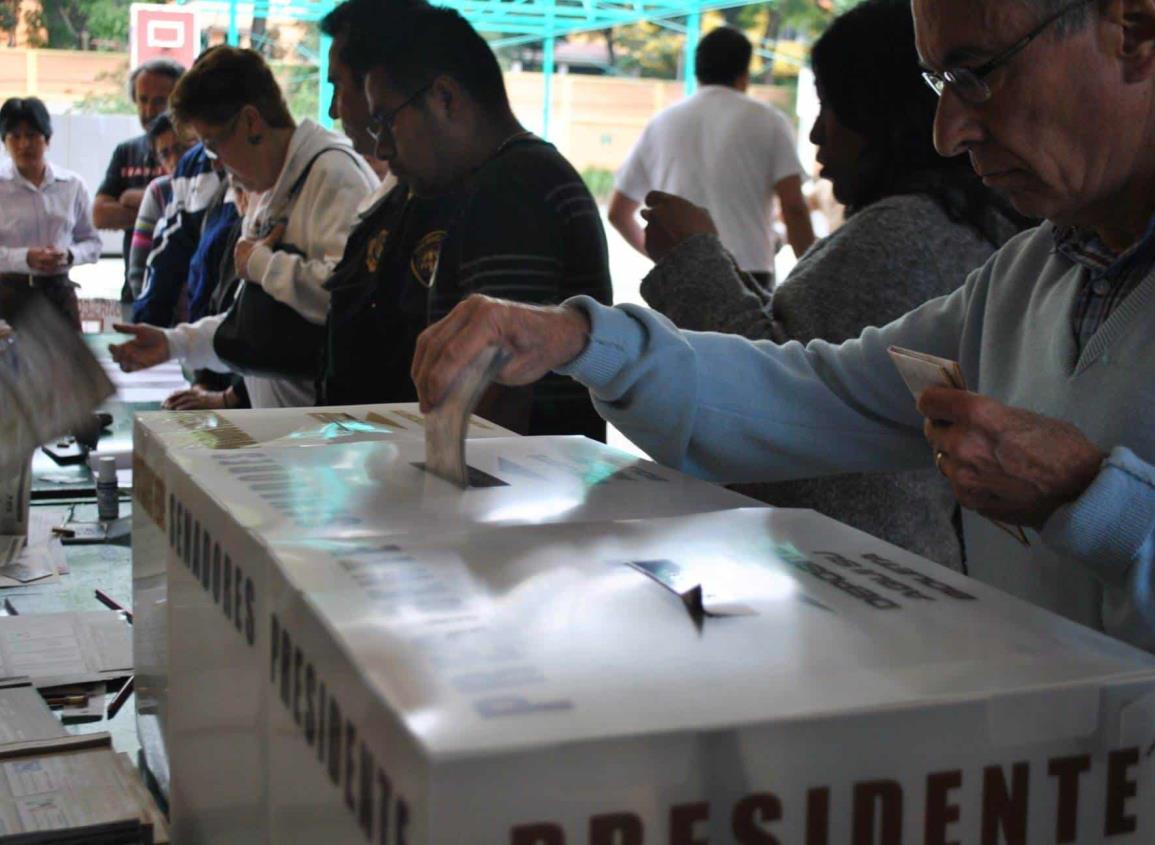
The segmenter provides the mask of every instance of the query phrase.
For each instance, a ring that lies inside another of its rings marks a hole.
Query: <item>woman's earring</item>
[[[247,137],[248,142],[251,145],[256,146],[260,144],[262,140],[262,135],[258,134],[254,134]]]

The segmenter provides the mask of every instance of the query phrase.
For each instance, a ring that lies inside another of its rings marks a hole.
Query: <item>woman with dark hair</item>
[[[229,311],[164,330],[151,326],[122,326],[135,339],[112,347],[113,356],[125,370],[142,369],[176,356],[190,368],[243,373],[253,408],[305,406],[315,403],[314,384],[329,296],[323,285],[340,259],[359,204],[377,186],[378,178],[345,138],[306,120],[297,124],[268,65],[258,52],[220,45],[206,51],[178,83],[169,101],[176,126],[197,135],[207,156],[217,160],[234,182],[252,195],[234,251],[236,272],[243,282]]]
[[[858,336],[867,325],[884,325],[929,300],[951,292],[1026,222],[983,185],[964,158],[944,159],[933,150],[932,131],[937,99],[921,79],[908,0],[867,0],[836,19],[813,47],[812,62],[822,108],[810,135],[837,199],[847,206],[847,222],[832,235],[815,243],[800,259],[791,274],[771,295],[741,274],[716,237],[708,211],[679,198],[658,194],[647,197],[647,249],[658,264],[642,283],[641,293],[648,303],[685,329],[734,333],[754,339],[840,342]],[[743,491],[780,506],[813,508],[943,564],[959,567],[963,557],[955,524],[956,503],[949,485],[933,470],[885,475],[857,475],[750,486]]]
[[[51,120],[43,102],[36,98],[9,98],[0,109],[0,137],[9,158],[0,163],[0,293],[0,320],[10,317],[34,296],[42,296],[51,302],[77,330],[81,328],[76,290],[67,273],[76,264],[95,262],[100,256],[101,242],[92,222],[88,195],[80,176],[48,163],[46,156],[52,134]]]

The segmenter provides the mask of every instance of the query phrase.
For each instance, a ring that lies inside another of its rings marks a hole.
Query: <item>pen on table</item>
[[[88,696],[84,695],[68,695],[62,696],[45,697],[45,700],[49,707],[61,707],[84,706],[88,704]]]
[[[118,692],[113,700],[107,709],[106,717],[109,721],[114,718],[133,692],[134,684],[134,676],[130,676]]]
[[[110,609],[124,613],[127,620],[130,624],[133,622],[133,615],[131,611],[121,605],[101,590],[96,588],[95,596],[100,602]]]

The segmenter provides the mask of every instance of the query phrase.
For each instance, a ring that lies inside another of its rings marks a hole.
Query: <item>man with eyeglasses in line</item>
[[[1150,340],[1155,313],[1155,4],[1151,0],[913,0],[917,46],[929,82],[940,97],[934,140],[942,155],[968,154],[977,173],[1024,214],[1047,221],[1009,242],[955,292],[841,345],[752,343],[738,337],[680,332],[654,312],[631,306],[607,308],[585,298],[539,310],[479,297],[470,299],[420,338],[413,371],[425,409],[436,405],[460,367],[488,344],[499,343],[514,353],[501,378],[520,385],[551,371],[569,374],[590,389],[600,412],[654,457],[698,475],[725,481],[783,480],[840,473],[920,468],[934,463],[949,478],[963,507],[969,573],[999,588],[1143,648],[1155,651],[1155,361]],[[959,361],[971,391],[926,389],[915,404],[887,355],[892,344]],[[1026,546],[980,515],[1035,530]]]
[[[580,293],[607,304],[612,299],[607,250],[596,205],[580,177],[554,147],[524,129],[512,114],[498,62],[478,33],[455,10],[424,6],[384,14],[373,0],[352,0],[345,61],[363,78],[377,157],[387,161],[402,185],[387,198],[358,262],[346,261],[326,286],[331,294],[321,400],[328,404],[416,400],[410,373],[417,335],[471,293],[480,292],[532,303],[555,304]],[[495,390],[483,400],[479,413],[513,430],[533,434],[583,434],[604,440],[606,429],[583,388],[557,376],[531,388]]]

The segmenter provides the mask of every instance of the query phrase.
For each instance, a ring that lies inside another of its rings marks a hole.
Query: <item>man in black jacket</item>
[[[553,146],[527,132],[512,114],[498,63],[484,41],[456,11],[420,5],[382,15],[379,5],[361,0],[349,0],[353,22],[344,56],[354,71],[364,77],[377,155],[402,182],[354,233],[341,265],[328,286],[332,292],[326,357],[321,384],[322,399],[328,404],[412,400],[417,397],[409,375],[417,334],[474,292],[532,303],[553,304],[583,293],[607,303],[612,299],[606,244],[596,205],[578,174]],[[531,388],[499,389],[486,397],[479,412],[510,429],[531,434],[581,433],[604,440],[605,428],[584,391],[565,378],[548,378]]]

